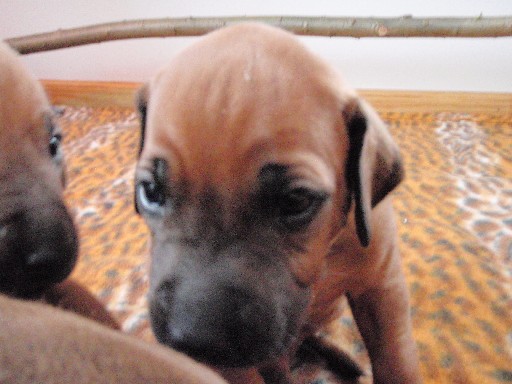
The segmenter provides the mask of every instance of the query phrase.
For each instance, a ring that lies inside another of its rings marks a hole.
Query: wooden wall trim
[[[103,107],[105,106],[134,107],[134,95],[141,83],[105,82],[71,81],[49,80],[41,80],[42,83],[47,92],[50,99],[53,104],[64,104],[74,106],[80,106]]]
[[[448,92],[402,91],[380,90],[360,90],[359,93],[364,97],[380,112],[428,113],[445,112],[464,112],[494,114],[512,114],[512,93],[482,93]],[[52,80],[41,80],[53,104],[63,104],[75,106],[81,106],[102,107],[106,106],[133,107],[134,103],[134,95],[141,83],[68,81]]]

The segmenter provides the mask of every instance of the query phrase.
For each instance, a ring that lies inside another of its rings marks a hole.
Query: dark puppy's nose
[[[78,248],[78,240],[74,224],[65,207],[61,204],[57,204],[42,212],[38,212],[40,216],[36,218],[31,214],[26,214],[20,222],[23,233],[18,240],[17,252],[23,263],[23,282],[20,282],[21,295],[30,296],[37,296],[50,286],[63,280],[70,274],[77,260]]]
[[[29,284],[31,284],[35,286],[40,285],[42,286],[60,282],[71,272],[72,267],[62,254],[52,249],[41,249],[27,255],[25,263],[25,271],[31,280]],[[70,253],[65,251],[68,256]]]

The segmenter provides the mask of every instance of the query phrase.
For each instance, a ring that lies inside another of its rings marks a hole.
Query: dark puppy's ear
[[[135,102],[137,109],[139,113],[140,125],[141,130],[140,133],[140,141],[138,155],[140,156],[144,145],[144,141],[146,126],[147,108],[149,92],[149,88],[148,84],[144,84],[137,92],[135,98]]]
[[[135,104],[139,114],[140,124],[140,139],[138,153],[139,158],[144,146],[144,142],[146,130],[147,107],[148,101],[149,88],[148,84],[144,84],[136,93],[135,98]],[[140,215],[137,204],[137,199],[134,195],[134,201],[135,211]],[[137,186],[135,186],[136,191]]]
[[[63,117],[65,113],[65,107],[60,105],[52,105],[52,107],[51,108],[56,117]]]
[[[353,99],[344,107],[343,114],[350,145],[346,166],[346,182],[351,195],[355,201],[355,217],[357,234],[361,244],[365,247],[369,245],[371,237],[370,228],[370,220],[371,210],[389,193],[400,183],[404,176],[402,160],[397,146],[385,125],[374,110],[365,102],[359,99]]]

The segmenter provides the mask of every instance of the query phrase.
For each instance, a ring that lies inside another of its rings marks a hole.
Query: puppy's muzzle
[[[264,308],[260,308],[252,303],[256,300],[237,287],[230,286],[214,288],[219,299],[205,305],[201,297],[204,293],[193,294],[194,287],[184,289],[189,300],[185,301],[179,297],[184,293],[182,289],[173,287],[177,284],[168,283],[161,287],[157,293],[157,297],[152,307],[152,311],[156,333],[159,337],[160,341],[198,359],[216,365],[241,366],[264,357],[261,352],[270,340],[262,340],[255,335],[264,336],[262,324],[271,324],[270,314]],[[168,302],[172,303],[170,307],[165,306]],[[252,330],[252,334],[247,331]]]
[[[152,292],[150,299],[150,318],[155,335],[160,342],[183,352],[198,360],[217,366],[228,367],[242,367],[260,364],[285,352],[297,335],[302,312],[307,304],[306,294],[290,287],[285,274],[282,279],[283,285],[279,286],[267,282],[266,278],[253,271],[245,276],[238,274],[239,268],[230,269],[229,264],[237,264],[236,260],[223,260],[214,265],[165,277],[164,281]]]
[[[0,258],[4,266],[0,272],[0,291],[21,298],[37,298],[50,286],[63,280],[70,274],[77,260],[78,248],[78,240],[73,222],[65,206],[58,200],[43,206],[27,210],[23,209],[4,219],[0,224]]]

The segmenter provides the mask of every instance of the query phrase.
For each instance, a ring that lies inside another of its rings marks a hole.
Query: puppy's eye
[[[165,192],[163,187],[154,182],[148,181],[142,181],[137,184],[136,191],[136,207],[139,212],[146,212],[153,215],[162,213],[162,209],[165,204]]]
[[[304,188],[296,188],[280,196],[278,200],[278,209],[282,222],[293,229],[297,229],[309,223],[320,208],[327,196],[323,193],[321,193]]]
[[[50,139],[49,144],[49,152],[52,158],[54,158],[59,157],[61,153],[61,149],[62,135],[60,134],[53,134]]]

